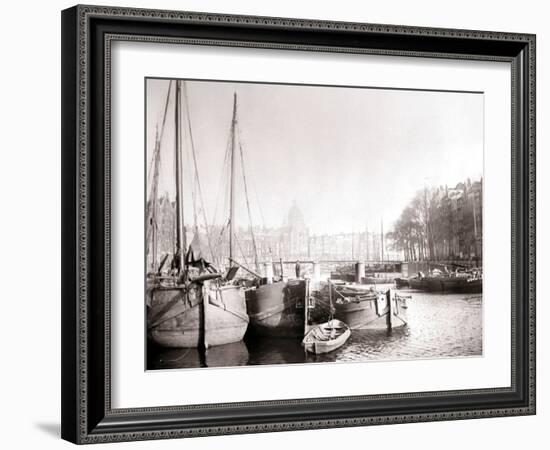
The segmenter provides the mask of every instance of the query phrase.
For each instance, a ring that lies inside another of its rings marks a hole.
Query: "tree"
[[[392,231],[385,235],[390,248],[397,251],[402,251],[406,260],[434,260],[455,259],[461,257],[469,257],[472,252],[478,253],[477,244],[480,240],[481,226],[481,181],[472,183],[469,178],[465,183],[460,183],[453,189],[443,186],[428,188],[418,191],[397,220]]]

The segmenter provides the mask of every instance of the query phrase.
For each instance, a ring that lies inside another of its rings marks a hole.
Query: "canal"
[[[164,369],[282,364],[333,362],[355,362],[408,359],[424,359],[454,357],[482,356],[483,331],[482,294],[452,294],[432,293],[401,289],[399,293],[405,295],[411,295],[406,312],[407,326],[396,328],[390,333],[385,329],[371,330],[353,330],[351,337],[344,346],[330,353],[322,355],[306,354],[297,339],[261,338],[247,335],[242,342],[209,348],[207,352],[196,349],[165,349],[149,345],[147,351],[147,369]]]

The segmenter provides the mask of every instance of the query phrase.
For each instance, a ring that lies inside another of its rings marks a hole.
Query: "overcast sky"
[[[256,225],[281,226],[289,208],[295,200],[313,234],[330,233],[378,228],[382,219],[387,231],[416,192],[426,186],[445,184],[452,186],[466,178],[479,179],[483,170],[483,94],[378,89],[258,84],[227,82],[185,81],[191,124],[202,188],[209,222],[213,222],[214,211],[218,202],[217,222],[227,220],[228,211],[219,211],[223,203],[218,194],[230,131],[233,103],[233,93],[237,94],[239,126],[244,154],[253,220]],[[148,79],[147,84],[147,163],[149,168],[153,152],[156,126],[160,130],[169,81]],[[162,143],[159,191],[174,195],[174,99],[172,89]],[[249,226],[239,159],[236,176],[237,192],[236,221],[238,226]],[[191,176],[192,164],[184,109],[184,145],[186,173],[184,184]],[[192,201],[187,183],[185,205],[186,223],[192,220]]]

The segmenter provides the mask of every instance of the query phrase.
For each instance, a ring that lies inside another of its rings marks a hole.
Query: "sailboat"
[[[240,136],[237,97],[236,92],[234,96],[231,126],[229,136],[229,150],[228,161],[230,168],[230,182],[229,191],[230,195],[229,244],[229,258],[230,262],[242,268],[254,278],[254,284],[246,290],[246,301],[247,311],[250,321],[249,331],[255,334],[276,337],[303,337],[304,306],[303,302],[306,282],[304,279],[298,279],[282,280],[282,270],[280,280],[273,279],[272,275],[265,277],[259,274],[258,263],[255,271],[246,266],[246,262],[238,262],[234,249],[236,236],[234,234],[234,222],[236,182],[235,171],[237,150],[240,150],[244,190],[250,223],[250,228],[252,232],[252,221],[246,178],[244,171],[244,158]],[[252,242],[255,253],[256,247],[254,236],[252,233]],[[255,254],[256,263],[258,258]]]
[[[151,269],[147,275],[147,290],[146,294],[148,338],[161,347],[191,348],[215,346],[241,341],[246,331],[249,321],[246,311],[244,290],[219,273],[204,257],[200,249],[198,233],[191,244],[187,247],[184,220],[183,185],[182,121],[182,80],[170,81],[165,107],[161,134],[157,141],[154,154],[152,198],[148,204],[148,238],[153,240],[148,248],[153,253]],[[174,87],[175,161],[176,214],[175,227],[176,241],[169,272],[165,273],[168,256],[164,257],[158,265],[156,260],[157,236],[156,197],[158,189],[158,161],[172,87]],[[189,130],[190,132],[189,108],[186,102]]]

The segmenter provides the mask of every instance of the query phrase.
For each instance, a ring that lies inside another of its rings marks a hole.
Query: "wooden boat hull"
[[[409,286],[411,289],[422,290],[426,290],[427,288],[427,284],[425,280],[425,278],[413,277],[415,278],[409,278]]]
[[[482,293],[482,279],[474,279],[466,277],[456,276],[441,276],[439,277],[424,277],[422,286],[417,288],[431,292],[440,292],[473,293]]]
[[[426,290],[430,292],[439,292],[444,290],[443,279],[443,277],[426,277],[425,280],[425,290]]]
[[[291,280],[287,282],[280,281],[275,283],[262,285],[255,289],[246,291],[246,298],[247,312],[250,319],[250,332],[263,336],[286,338],[299,337],[303,336],[304,321],[305,280]]]
[[[305,336],[302,342],[305,350],[311,353],[318,354],[329,353],[343,346],[351,335],[351,330],[346,324],[338,320],[331,320],[329,322],[314,326]],[[335,331],[334,336],[329,335],[332,328]]]
[[[387,316],[389,312],[388,303],[387,299],[385,295],[378,295],[376,298],[345,302],[340,303],[336,302],[335,307],[336,310],[335,317],[344,322],[352,329],[378,329],[387,327]],[[391,299],[392,303],[392,326],[395,327],[406,325],[405,314],[405,300],[394,298]]]
[[[464,277],[448,276],[440,276],[438,277],[426,277],[425,280],[426,286],[425,290],[432,292],[452,292],[458,289],[463,284],[468,280]]]
[[[479,279],[459,279],[459,281],[454,283],[450,285],[445,286],[445,290],[452,292],[461,293],[482,293],[482,279],[478,278]]]
[[[206,342],[208,346],[222,345],[240,341],[244,336],[249,322],[246,312],[246,307],[244,293],[241,288],[234,286],[211,287],[205,290],[208,296],[208,302],[204,302],[202,296],[204,291],[199,287],[186,292],[181,288],[161,288],[151,291],[151,304],[148,315],[149,329],[148,336],[156,344],[163,347],[182,348],[195,348],[201,346]]]

